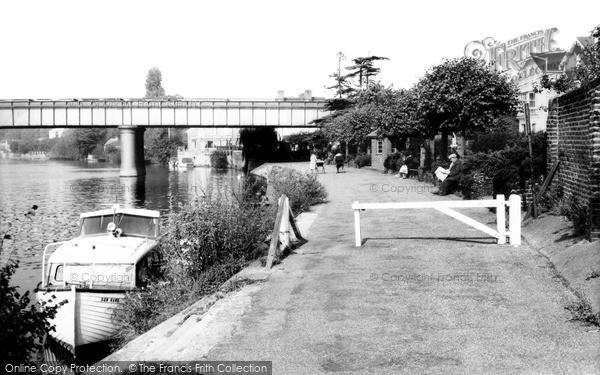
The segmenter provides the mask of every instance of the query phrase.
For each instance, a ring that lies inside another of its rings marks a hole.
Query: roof
[[[158,211],[142,209],[124,208],[117,207],[115,208],[107,209],[84,213],[80,215],[81,218],[97,216],[110,215],[117,213],[121,213],[136,216],[140,216],[156,218],[160,218],[160,212]]]
[[[378,134],[377,131],[373,131],[366,136],[369,138],[388,138],[388,136],[384,135],[383,136]]]
[[[158,240],[150,238],[130,237],[121,237],[117,238],[109,234],[104,234],[82,238],[76,238],[65,243],[56,249],[49,259],[48,263],[62,263],[86,265],[93,264],[134,264],[158,244]]]

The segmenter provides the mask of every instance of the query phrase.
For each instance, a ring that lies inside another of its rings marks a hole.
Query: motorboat
[[[183,169],[194,168],[194,160],[190,157],[180,157],[178,161],[178,168]]]
[[[159,272],[161,259],[157,248],[160,235],[160,212],[151,210],[123,208],[116,205],[109,209],[80,214],[79,231],[77,237],[68,241],[58,242],[46,246],[43,253],[42,270],[42,280],[36,291],[38,301],[54,306],[62,302],[67,302],[58,307],[56,315],[49,323],[56,328],[48,334],[51,344],[68,351],[74,359],[82,349],[89,345],[105,342],[113,339],[119,328],[112,314],[120,307],[127,291],[145,286],[151,278]]]
[[[176,170],[181,171],[185,171],[185,170],[194,168],[194,161],[192,157],[182,156],[177,156],[179,157],[174,157],[170,158],[169,163],[169,170],[174,171]]]

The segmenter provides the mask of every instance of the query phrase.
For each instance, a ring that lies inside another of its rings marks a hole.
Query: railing
[[[415,209],[432,208],[444,213],[493,237],[497,238],[499,244],[505,244],[507,235],[510,239],[510,244],[518,247],[521,243],[521,196],[512,194],[506,202],[504,195],[498,195],[496,199],[484,200],[462,201],[444,201],[410,202],[370,203],[361,203],[356,201],[351,205],[354,211],[355,223],[355,245],[359,248],[362,244],[360,217],[360,211],[379,209]],[[496,208],[497,231],[464,215],[451,209],[452,208],[471,208],[474,207],[491,207]],[[505,206],[509,206],[509,231],[506,230]]]

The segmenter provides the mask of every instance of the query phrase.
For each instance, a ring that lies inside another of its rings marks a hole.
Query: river
[[[146,166],[146,176],[142,178],[119,178],[119,165],[104,163],[49,161],[32,161],[0,159],[0,236],[7,230],[12,239],[4,240],[0,260],[3,264],[9,256],[20,261],[20,265],[11,283],[23,291],[34,289],[41,279],[41,262],[43,250],[48,243],[70,239],[76,235],[79,213],[109,208],[118,202],[121,206],[158,210],[164,215],[176,212],[179,206],[209,194],[223,194],[229,197],[233,189],[237,189],[241,172],[232,170],[218,171],[208,168],[196,168],[185,171],[169,171],[166,166]],[[35,215],[25,215],[34,205],[38,206]]]

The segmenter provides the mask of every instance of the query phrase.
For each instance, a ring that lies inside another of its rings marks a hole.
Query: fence
[[[369,203],[362,203],[355,201],[351,206],[354,211],[355,225],[355,243],[358,248],[362,245],[362,241],[360,219],[360,212],[367,210],[392,209],[416,209],[433,208],[479,230],[493,237],[497,238],[499,244],[506,244],[506,237],[510,237],[510,244],[518,247],[521,243],[521,196],[512,194],[506,202],[504,195],[498,195],[496,199],[464,201],[445,201],[411,202]],[[451,209],[452,208],[471,208],[473,207],[491,207],[496,208],[497,231],[490,227]],[[505,209],[507,205],[509,208],[509,231],[506,230],[506,222]]]

